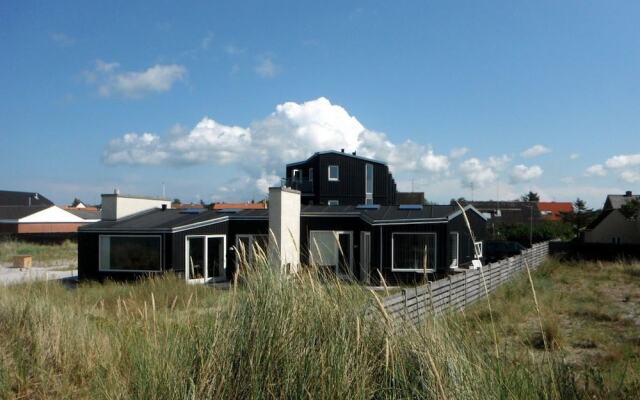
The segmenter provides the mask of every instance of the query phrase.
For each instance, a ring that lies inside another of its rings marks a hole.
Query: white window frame
[[[455,265],[453,265],[453,261],[449,266],[451,268],[458,268],[460,264],[459,253],[459,238],[459,233],[457,232],[450,232],[449,235],[455,235],[456,237],[456,248],[455,255],[456,253],[455,260]]]
[[[391,258],[392,272],[409,272],[424,273],[425,269],[395,268],[394,252],[395,248],[395,235],[434,235],[434,258],[437,265],[437,233],[433,232],[392,232],[391,254]],[[427,268],[426,271],[428,273],[432,273],[436,271],[436,268]],[[427,245],[427,258],[429,249]]]
[[[340,170],[339,165],[329,165],[328,168],[328,180],[331,181],[339,181],[340,179]],[[337,177],[333,178],[332,178],[331,174],[331,170],[334,166],[335,167],[337,172]]]
[[[474,242],[474,259],[479,253],[478,259],[483,257],[483,242],[481,241],[478,241]]]
[[[350,256],[349,261],[349,272],[353,277],[354,273],[354,252],[353,231],[344,231],[322,230],[310,230],[309,233],[309,237],[308,241],[309,245],[309,259],[312,265],[315,265],[313,258],[312,243],[312,234],[315,233],[326,232],[330,232],[334,234],[335,239],[337,243],[339,243],[338,236],[341,234],[345,234],[349,235]],[[348,278],[351,277],[340,274],[339,269],[340,271],[339,265],[334,265],[334,271],[338,277],[343,278]]]
[[[339,200],[328,200],[327,203],[328,206],[339,206]]]
[[[98,238],[98,242],[99,272],[135,272],[133,273],[142,272],[162,272],[162,263],[164,256],[162,235],[153,235],[149,234],[145,235],[114,234],[100,234]],[[103,268],[102,263],[102,237],[130,237],[134,238],[147,237],[159,238],[160,265],[158,265],[158,269],[154,270],[139,270],[111,268],[107,269]]]
[[[225,279],[226,281],[227,259],[226,252],[227,248],[227,239],[225,234],[201,235],[185,235],[185,262],[184,266],[185,270],[185,280],[189,283],[202,283],[215,281],[215,277],[208,277],[208,238],[223,238],[223,268],[225,272]],[[189,238],[204,238],[204,278],[189,279]]]
[[[237,234],[235,242],[234,250],[236,254],[236,271],[238,271],[240,267],[240,259],[239,255],[240,249],[240,238],[249,238],[249,247],[251,252],[253,252],[254,246],[255,238],[263,236],[269,240],[269,234]],[[265,252],[269,251],[265,248]]]
[[[373,200],[374,172],[374,168],[373,164],[369,163],[365,164],[365,204],[373,204]],[[369,166],[371,169],[371,179],[372,185],[371,192],[368,191],[368,174]],[[371,201],[370,203],[367,201]]]
[[[301,170],[299,169],[293,169],[291,173],[291,178],[292,182],[298,182],[302,180],[301,177]]]

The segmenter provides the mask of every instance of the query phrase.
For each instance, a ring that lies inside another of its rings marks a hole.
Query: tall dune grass
[[[496,357],[491,331],[485,331],[460,314],[428,319],[418,327],[387,320],[372,294],[358,286],[341,283],[308,270],[287,278],[266,267],[243,270],[236,287],[228,291],[187,284],[172,276],[131,283],[84,284],[72,290],[55,283],[40,283],[4,288],[0,293],[0,398],[68,398],[151,399],[218,398],[222,399],[271,398],[371,399],[398,398],[496,399],[501,398],[576,398],[580,396],[570,369],[552,355],[543,361],[538,357],[512,357],[503,349]]]

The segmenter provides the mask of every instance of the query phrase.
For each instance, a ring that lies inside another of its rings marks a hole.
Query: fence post
[[[407,320],[408,318],[407,298],[407,291],[404,287],[402,290],[402,291],[404,298],[404,306],[403,319]]]
[[[463,306],[466,310],[467,300],[467,284],[468,280],[467,271],[465,271],[464,274],[464,304]]]
[[[451,303],[452,303],[451,299],[452,295],[452,289],[451,276],[448,276],[449,287],[448,291],[449,293],[447,309],[451,308]]]

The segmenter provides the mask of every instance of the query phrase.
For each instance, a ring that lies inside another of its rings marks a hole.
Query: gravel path
[[[0,266],[0,286],[10,285],[28,282],[47,280],[52,280],[71,279],[77,277],[77,269],[62,271],[56,268],[33,267],[28,269],[24,269],[2,266]]]

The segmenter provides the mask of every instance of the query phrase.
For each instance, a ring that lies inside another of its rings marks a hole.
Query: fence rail
[[[531,248],[523,251],[520,255],[508,258],[485,266],[481,270],[460,270],[460,272],[443,279],[427,283],[426,285],[403,289],[401,293],[383,299],[383,305],[388,314],[395,319],[416,322],[426,313],[439,313],[450,310],[459,310],[486,296],[487,292],[491,292],[526,268],[526,262],[531,270],[535,269],[545,260],[549,253],[549,242],[537,243]]]

